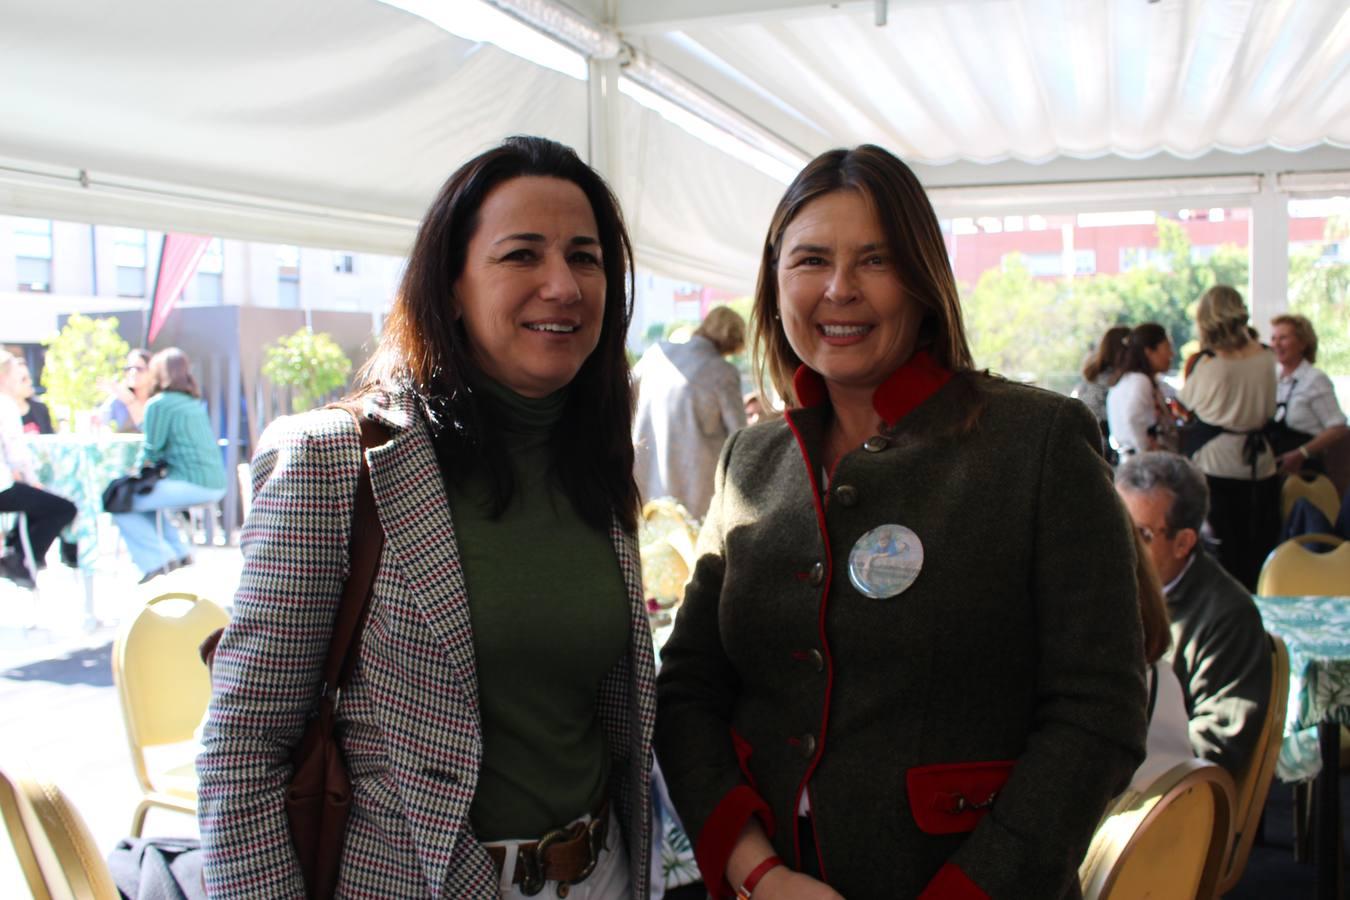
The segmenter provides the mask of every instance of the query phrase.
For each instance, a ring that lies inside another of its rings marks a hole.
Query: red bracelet
[[[775,855],[771,855],[754,868],[748,875],[736,892],[736,900],[751,900],[753,892],[764,875],[773,869],[783,865],[782,860]]]

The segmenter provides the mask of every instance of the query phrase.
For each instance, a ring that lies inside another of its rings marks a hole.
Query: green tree
[[[1195,304],[1202,293],[1217,282],[1245,286],[1248,278],[1248,252],[1232,245],[1220,246],[1207,260],[1195,261],[1186,231],[1176,221],[1158,219],[1158,253],[1153,261],[1118,274],[1051,281],[1033,278],[1017,254],[1007,256],[1001,269],[986,272],[973,290],[963,290],[963,306],[976,364],[1010,375],[1066,391],[1076,379],[1084,357],[1095,347],[1103,331],[1112,325],[1157,322],[1167,330],[1177,348],[1192,340]]]
[[[262,373],[272,384],[293,388],[293,406],[297,411],[315,407],[329,394],[345,385],[352,366],[351,362],[331,336],[325,333],[316,333],[307,327],[303,327],[294,333],[275,342],[266,349]]]
[[[73,313],[59,333],[43,342],[46,349],[41,381],[46,391],[46,399],[59,413],[64,411],[64,421],[75,422],[77,413],[94,410],[108,394],[105,385],[119,377],[121,365],[130,348],[118,333],[118,319],[111,317],[93,318]]]
[[[1001,268],[986,271],[972,291],[967,291],[962,301],[964,318],[976,365],[1017,379],[1045,381],[1049,375],[1067,376],[1079,370],[1084,353],[1104,327],[1102,320],[1110,316],[1109,310],[1094,309],[1077,296],[1061,294],[1054,282],[1033,278],[1019,253],[1007,255]],[[1055,382],[1054,387],[1067,388]]]
[[[1289,277],[1290,311],[1304,315],[1314,324],[1319,340],[1317,363],[1323,370],[1335,375],[1350,374],[1350,265],[1324,256],[1323,247],[1315,246],[1291,254]]]

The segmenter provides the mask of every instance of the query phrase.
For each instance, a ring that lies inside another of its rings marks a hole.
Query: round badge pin
[[[907,590],[917,578],[923,566],[924,553],[921,541],[912,529],[896,524],[885,524],[867,532],[856,542],[849,555],[848,568],[851,583],[862,595],[875,599],[891,598]]]

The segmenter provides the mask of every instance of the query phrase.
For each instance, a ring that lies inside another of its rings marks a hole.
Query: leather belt
[[[607,800],[590,822],[579,822],[551,831],[537,841],[518,844],[516,863],[510,882],[521,885],[521,893],[531,897],[540,892],[546,882],[559,882],[565,885],[579,884],[594,871],[600,852],[605,849],[608,825],[609,805]],[[486,846],[487,850],[500,877],[508,850],[501,846]]]

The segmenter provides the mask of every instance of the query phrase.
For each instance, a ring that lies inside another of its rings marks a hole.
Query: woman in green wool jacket
[[[765,245],[754,312],[761,363],[791,407],[784,419],[738,432],[724,449],[691,583],[662,659],[656,748],[667,782],[713,896],[772,898],[1050,898],[1078,896],[1077,868],[1101,813],[1144,756],[1145,686],[1131,528],[1116,498],[1091,414],[1077,401],[975,372],[963,331],[956,288],[936,217],[913,173],[884,149],[866,146],[823,154],[798,175],[775,213]]]

